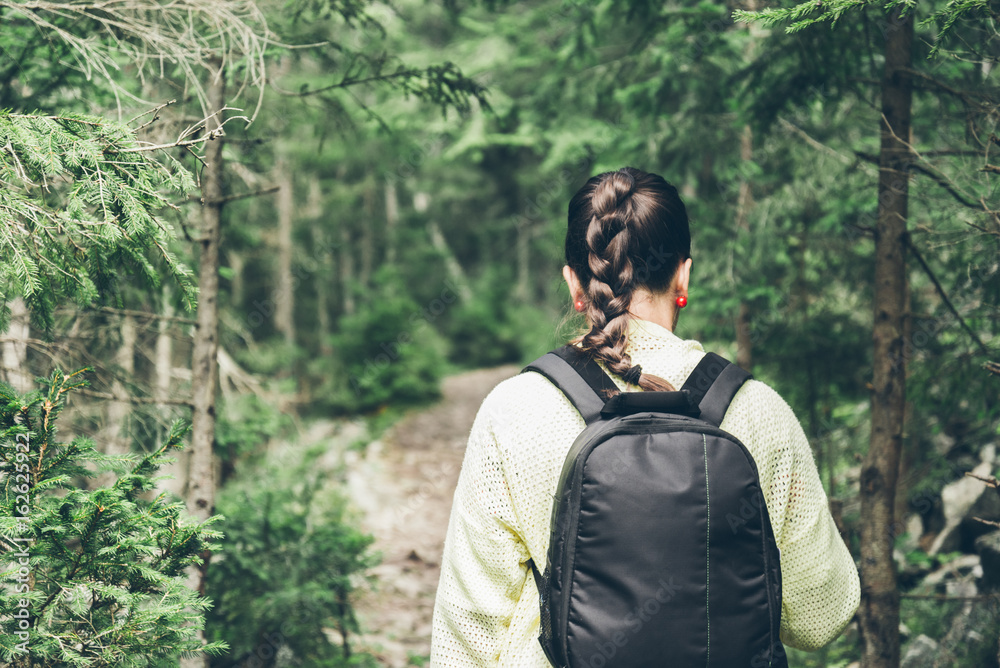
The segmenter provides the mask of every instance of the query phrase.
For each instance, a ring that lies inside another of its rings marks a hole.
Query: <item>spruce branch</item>
[[[194,291],[189,272],[168,249],[175,232],[159,215],[161,209],[174,207],[166,192],[191,192],[195,186],[193,176],[158,145],[140,143],[131,127],[101,118],[81,115],[0,114],[0,178],[6,185],[0,188],[0,281],[11,281],[44,323],[48,323],[54,302],[63,296],[84,304],[96,298],[96,285],[114,285],[116,279],[106,258],[116,254],[130,259],[139,270],[138,277],[150,285],[158,285],[160,278],[154,260],[179,284],[186,301],[193,302]],[[174,144],[188,143],[187,147],[210,140],[209,132],[197,136],[197,125],[184,131]]]
[[[868,0],[812,0],[787,8],[766,8],[758,11],[736,10],[732,13],[734,20],[743,23],[756,23],[764,27],[774,27],[785,24],[785,32],[791,34],[819,23],[829,23],[834,24],[847,13],[863,9],[873,4]],[[901,7],[905,11],[912,11],[916,5],[916,0],[882,0],[878,3],[886,12]]]

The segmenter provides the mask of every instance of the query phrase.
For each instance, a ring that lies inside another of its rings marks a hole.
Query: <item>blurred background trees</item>
[[[108,454],[149,453],[179,418],[195,420],[191,441],[160,486],[183,497],[201,519],[222,511],[220,551],[190,585],[216,601],[206,635],[232,648],[211,665],[244,665],[294,605],[321,612],[293,622],[266,665],[333,665],[366,660],[351,648],[350,590],[373,558],[340,499],[316,491],[336,484],[276,472],[274,446],[322,419],[369,420],[377,432],[407,409],[432,402],[446,373],[531,360],[575,328],[559,276],[566,201],[591,174],[629,164],[660,173],[679,187],[692,215],[693,291],[677,332],[744,364],[788,399],[809,435],[837,519],[855,556],[880,544],[890,615],[878,615],[889,635],[902,618],[904,653],[919,644],[944,665],[996,665],[998,633],[986,599],[969,561],[992,528],[971,518],[1000,519],[991,495],[961,482],[965,471],[994,474],[998,417],[996,362],[1000,292],[997,109],[995,8],[986,3],[786,3],[521,2],[298,0],[285,4],[192,0],[168,5],[0,2],[0,340],[5,379],[22,392],[55,367],[95,369],[63,419]],[[895,229],[896,303],[885,350],[871,344],[881,297],[875,279],[889,203],[880,193],[905,193],[905,227]],[[876,422],[897,448],[880,472],[894,477],[863,546],[861,479],[877,449]],[[793,657],[792,665],[846,665],[874,647],[853,629],[828,650]],[[911,90],[909,132],[888,133],[883,98],[888,81]],[[322,573],[281,568],[309,543],[344,558]],[[886,41],[902,33],[901,7],[915,12],[912,45],[887,76]],[[970,644],[958,619],[986,619],[988,642]],[[881,191],[878,184],[887,140],[900,155]],[[896,393],[888,422],[872,412],[891,384]],[[248,603],[262,590],[276,607],[266,614]],[[301,453],[280,465],[305,472],[311,460]],[[895,665],[898,645],[883,663],[866,654],[865,665]],[[274,496],[255,483],[270,470]],[[324,643],[315,629],[337,629]]]

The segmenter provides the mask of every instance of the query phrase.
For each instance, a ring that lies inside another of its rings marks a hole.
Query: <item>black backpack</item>
[[[552,515],[550,543],[544,575],[531,563],[540,595],[541,619],[540,641],[550,662],[558,668],[661,668],[665,666],[721,668],[787,668],[787,659],[779,635],[781,596],[779,557],[753,458],[743,444],[719,427],[732,398],[751,374],[713,353],[706,354],[679,392],[620,392],[596,362],[572,345],[547,353],[524,369],[543,374],[569,398],[588,424],[570,448],[559,480]]]

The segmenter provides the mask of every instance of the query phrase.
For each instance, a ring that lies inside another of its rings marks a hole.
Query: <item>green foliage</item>
[[[758,11],[736,10],[732,13],[736,21],[748,23],[756,23],[765,27],[775,27],[784,25],[786,33],[794,33],[819,23],[835,24],[845,16],[875,6],[886,12],[901,8],[904,14],[915,11],[918,5],[917,0],[881,0],[875,3],[868,0],[829,0],[821,2],[803,2],[791,7],[768,7]],[[981,23],[988,26],[1000,18],[995,5],[987,0],[950,0],[942,4],[920,23],[922,27],[936,26],[937,31],[933,39],[933,46],[929,55],[937,55],[943,41],[953,36],[961,23]]]
[[[1000,17],[995,3],[991,3],[987,0],[951,0],[924,21],[924,25],[935,24],[939,30],[931,55],[936,55],[943,40],[951,35],[956,29],[956,24],[966,21],[975,23],[980,22],[985,25],[995,24]]]
[[[160,447],[137,462],[128,457],[112,460],[97,453],[90,438],[78,437],[67,443],[57,440],[57,423],[70,392],[86,384],[80,371],[67,376],[58,370],[42,381],[42,391],[19,396],[7,384],[0,384],[0,553],[5,568],[0,577],[0,661],[13,668],[155,666],[186,652],[218,653],[226,648],[221,641],[202,646],[196,634],[211,603],[186,586],[185,568],[199,564],[220,534],[211,527],[218,517],[199,524],[185,519],[184,505],[161,494],[147,500],[158,478],[153,477],[160,466],[181,447],[186,429],[176,424]],[[80,486],[80,480],[91,475],[86,465],[111,465],[122,471],[112,486],[89,490]],[[21,616],[25,614],[28,627],[24,633]]]
[[[178,282],[189,305],[193,304],[195,293],[186,267],[168,249],[174,234],[170,225],[156,215],[171,204],[164,192],[187,193],[195,187],[191,174],[167,153],[157,154],[140,144],[133,129],[124,124],[78,114],[54,116],[0,113],[0,307],[15,295],[22,295],[44,323],[60,299],[68,297],[84,307],[111,293],[124,276],[156,287],[164,269]],[[5,318],[0,315],[0,330],[5,329]]]
[[[292,52],[293,57],[301,55],[309,65],[318,65],[319,77],[312,71],[307,76],[293,75],[285,85],[340,116],[342,121],[348,121],[347,107],[360,104],[369,119],[380,124],[383,130],[390,129],[379,114],[350,91],[357,88],[376,87],[387,89],[394,100],[413,98],[434,104],[445,117],[449,111],[467,112],[474,107],[489,109],[485,87],[464,74],[454,62],[416,63],[386,48],[388,14],[384,7],[371,0],[291,0],[281,14],[272,17],[272,26],[290,43],[314,45],[310,51]]]
[[[824,2],[806,2],[787,8],[777,8],[769,7],[759,11],[736,10],[733,15],[737,21],[748,22],[757,22],[766,27],[770,27],[787,24],[786,31],[790,33],[796,32],[818,23],[825,22],[835,23],[850,12],[862,10],[874,4],[888,10],[902,7],[906,10],[912,10],[916,5],[915,0],[882,0],[876,4],[869,0],[831,0]]]
[[[293,665],[305,668],[376,665],[363,655],[352,655],[350,648],[351,635],[359,631],[350,596],[365,570],[377,562],[369,549],[373,539],[355,528],[346,511],[345,502],[318,460],[321,452],[301,453],[292,451],[235,480],[218,496],[218,508],[227,517],[222,526],[225,534],[218,557],[213,557],[208,588],[219,601],[207,619],[208,636],[229,643],[231,654],[213,661],[213,666],[269,665],[279,650],[291,652]],[[341,642],[331,642],[329,629],[336,629]]]
[[[957,600],[913,599],[902,599],[900,608],[901,620],[910,630],[913,636],[923,634],[936,639],[942,639],[948,630],[949,624],[954,615],[962,609],[962,602]]]
[[[408,655],[408,659],[409,665],[417,668],[421,668],[429,664],[429,656],[425,655],[420,655],[409,651]]]
[[[291,419],[277,407],[266,402],[254,393],[244,395],[234,395],[222,401],[216,426],[216,452],[230,464],[235,465],[236,460],[259,453],[272,438],[289,430]]]
[[[532,319],[525,317],[507,297],[508,283],[495,272],[488,272],[470,299],[456,304],[449,313],[444,325],[444,334],[451,342],[448,359],[457,366],[468,368],[477,368],[521,361],[523,354],[522,345],[529,339],[528,332]]]
[[[334,338],[335,353],[342,370],[335,402],[344,407],[359,411],[368,411],[391,403],[410,404],[427,402],[440,396],[438,384],[445,371],[443,341],[430,323],[437,316],[438,305],[431,304],[422,308],[403,291],[403,287],[390,271],[377,278],[378,284],[363,307],[355,313],[340,319],[340,331]]]
[[[861,660],[861,654],[858,642],[858,634],[851,626],[845,632],[831,643],[815,651],[808,651],[800,650],[786,646],[785,650],[788,656],[788,665],[792,668],[845,668]]]

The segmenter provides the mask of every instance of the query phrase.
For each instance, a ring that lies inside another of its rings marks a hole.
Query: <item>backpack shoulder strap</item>
[[[543,375],[562,391],[589,424],[599,419],[609,392],[617,392],[618,388],[594,360],[574,346],[566,345],[542,356],[527,366],[522,371],[534,371]]]
[[[601,411],[610,395],[618,391],[617,386],[594,360],[574,346],[566,345],[543,355],[525,367],[522,371],[535,371],[546,377],[563,392],[584,418],[588,425],[601,418]],[[691,402],[700,408],[700,419],[719,427],[734,396],[746,381],[752,378],[751,374],[717,354],[709,352],[700,360],[680,390],[691,393]]]
[[[752,378],[751,374],[717,354],[709,352],[705,355],[692,372],[681,389],[689,391],[700,410],[700,418],[716,426],[720,425],[733,398],[746,381]]]

